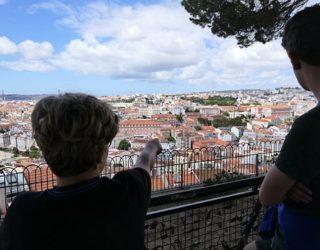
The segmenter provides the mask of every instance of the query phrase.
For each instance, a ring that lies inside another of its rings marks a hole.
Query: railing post
[[[255,168],[256,176],[260,175],[259,174],[259,154],[256,154]]]
[[[184,174],[183,169],[183,165],[185,164],[180,164],[180,168],[181,180],[180,188],[183,189]]]

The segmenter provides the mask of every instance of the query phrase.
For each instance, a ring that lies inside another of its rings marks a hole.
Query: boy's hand
[[[143,168],[149,172],[154,165],[156,160],[156,156],[161,153],[162,149],[162,147],[158,139],[152,139],[147,142],[143,151],[140,155],[134,167],[138,167]]]
[[[154,153],[156,153],[156,155],[160,154],[162,151],[162,147],[158,139],[151,139],[153,140],[149,140],[146,144],[144,150],[147,151]]]
[[[302,202],[307,204],[311,202],[312,200],[312,191],[308,188],[302,183],[300,182],[296,182],[292,188],[288,191],[287,196],[292,200],[296,202]]]

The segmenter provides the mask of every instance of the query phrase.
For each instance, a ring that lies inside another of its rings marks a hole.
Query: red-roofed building
[[[176,121],[177,123],[176,116],[172,114],[156,114],[151,116],[151,119],[155,121],[168,123],[172,126],[176,126]]]
[[[257,115],[268,117],[273,115],[278,117],[283,120],[292,116],[293,113],[292,108],[291,106],[284,104],[275,104],[277,105],[263,106],[256,106],[251,108],[251,113]]]
[[[189,127],[194,128],[194,127],[199,125],[199,123],[197,119],[189,118],[188,118],[184,120],[183,125]]]
[[[200,110],[200,114],[206,117],[209,116],[216,116],[220,114],[220,110],[219,106],[203,106],[205,107],[200,107],[199,110]]]
[[[218,146],[227,146],[231,145],[231,142],[224,141],[220,139],[214,138],[215,139],[210,139],[195,141],[192,143],[192,147],[193,149],[198,148],[204,148]]]
[[[149,119],[133,119],[131,120],[126,120],[120,121],[119,128],[121,133],[126,136],[143,136],[150,137],[158,133],[160,128],[168,126],[170,126],[170,124],[156,121]]]

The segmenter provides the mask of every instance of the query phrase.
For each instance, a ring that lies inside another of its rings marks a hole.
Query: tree
[[[205,99],[198,97],[192,97],[187,100],[189,100],[195,103],[199,103],[203,105],[210,105],[229,106],[235,106],[237,102],[237,99],[233,97],[229,96],[221,97],[223,96],[210,96],[206,99]]]
[[[198,117],[200,118],[197,119],[199,123],[205,126],[209,126],[213,123],[210,121],[206,118]]]
[[[171,135],[166,139],[170,142],[175,143],[176,141],[176,139]]]
[[[176,120],[180,123],[184,122],[183,121],[183,116],[181,112],[179,115],[176,115]]]
[[[228,0],[182,0],[181,4],[191,16],[190,20],[197,25],[210,28],[213,34],[224,38],[232,36],[236,38],[240,47],[247,47],[251,45],[255,42],[265,43],[280,37],[285,24],[290,17],[292,13],[301,8],[308,0]]]
[[[20,152],[17,147],[14,147],[12,150],[12,152],[15,158],[16,157],[20,154]]]
[[[21,154],[23,155],[21,156],[29,157],[30,156],[30,152],[31,151],[27,150]]]
[[[29,152],[29,157],[32,158],[38,158],[40,157],[40,153],[39,149],[34,146],[31,146]]]
[[[195,130],[200,131],[201,130],[201,126],[194,126]]]
[[[242,116],[234,118],[231,118],[231,119],[224,116],[218,116],[212,121],[212,125],[215,127],[224,127],[239,126],[243,126],[245,125],[247,121],[246,117]]]
[[[131,146],[130,142],[125,139],[124,139],[122,140],[121,140],[118,146],[118,149],[121,150],[128,150]]]

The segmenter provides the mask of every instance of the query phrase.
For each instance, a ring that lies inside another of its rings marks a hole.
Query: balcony
[[[257,237],[257,230],[263,210],[257,200],[258,188],[262,181],[264,175],[273,163],[281,147],[281,142],[272,142],[255,145],[249,144],[226,147],[217,147],[192,150],[168,151],[161,154],[157,159],[155,167],[152,172],[152,197],[145,225],[145,245],[147,249],[242,249],[244,243]],[[7,208],[17,194],[27,191],[40,191],[55,186],[55,177],[46,164],[37,165],[33,164],[26,167],[0,167],[0,206]],[[136,155],[126,155],[128,156],[110,158],[102,174],[109,177],[122,170],[132,167],[135,161]]]

